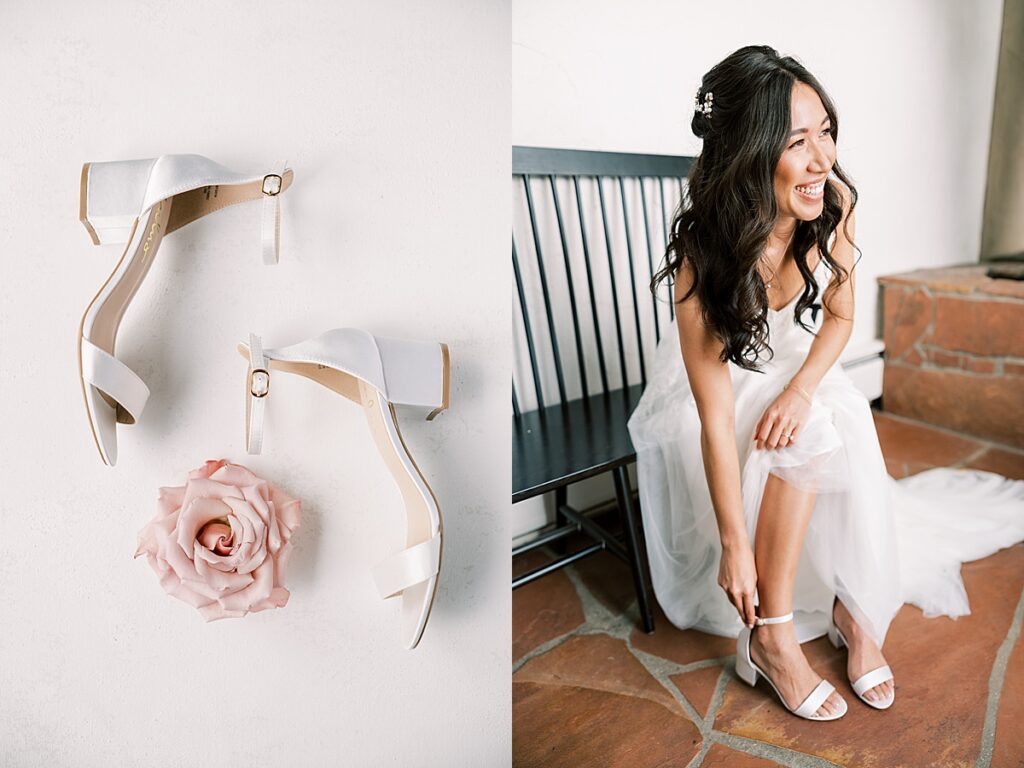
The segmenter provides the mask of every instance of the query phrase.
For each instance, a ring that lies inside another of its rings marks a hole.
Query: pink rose
[[[161,487],[156,517],[140,531],[136,557],[144,553],[166,592],[195,607],[209,621],[286,605],[290,594],[283,585],[286,562],[291,549],[290,538],[300,522],[301,504],[244,467],[223,460],[206,462],[204,466],[189,473],[185,487]]]

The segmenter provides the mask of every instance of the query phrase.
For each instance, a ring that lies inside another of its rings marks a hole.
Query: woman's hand
[[[761,418],[754,432],[754,439],[757,449],[774,449],[787,447],[796,440],[802,427],[806,423],[810,410],[810,403],[791,385],[781,393],[767,408]]]
[[[747,542],[732,546],[723,546],[718,583],[725,591],[730,601],[737,609],[744,624],[753,627],[756,617],[754,602],[757,578],[754,554],[751,545]]]

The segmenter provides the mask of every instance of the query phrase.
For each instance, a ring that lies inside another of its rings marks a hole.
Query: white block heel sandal
[[[856,694],[863,702],[876,709],[885,710],[892,706],[895,696],[895,686],[889,696],[879,701],[872,701],[863,696],[869,689],[894,678],[891,668],[887,664],[866,673],[855,681],[851,681],[852,688]],[[843,633],[836,625],[831,615],[828,632],[829,639],[835,648],[840,649],[844,646],[848,647],[847,639]],[[835,600],[832,607],[834,612]]]
[[[90,426],[102,460],[110,467],[117,463],[117,423],[132,424],[139,418],[150,393],[144,381],[114,356],[116,337],[123,314],[149,270],[163,236],[207,214],[236,203],[263,199],[263,256],[265,263],[277,262],[280,214],[278,195],[292,183],[292,170],[257,176],[236,173],[199,155],[166,155],[156,159],[89,163],[82,169],[80,217],[95,244],[127,244],[121,258],[84,313],[79,330],[79,363],[81,384]]]
[[[251,334],[249,345],[239,345],[239,352],[250,361],[247,382],[246,435],[248,453],[261,452],[263,411],[271,386],[271,371],[300,374],[338,393],[362,407],[377,449],[399,487],[406,509],[406,548],[375,567],[372,574],[382,598],[401,596],[402,634],[406,647],[412,649],[419,643],[432,607],[440,567],[442,544],[442,520],[437,500],[406,447],[397,422],[394,405],[409,405],[431,409],[428,420],[448,408],[450,369],[448,345],[377,337],[365,331],[345,328],[328,331],[315,338],[287,347],[263,350],[259,337]]]
[[[817,711],[835,689],[833,685],[823,679],[818,684],[807,696],[796,709],[791,709],[771,679],[753,661],[750,654],[750,640],[753,630],[744,626],[740,631],[737,641],[736,670],[738,676],[751,687],[755,686],[759,675],[767,680],[786,709],[793,714],[806,719],[824,721],[836,720],[846,714],[847,708],[844,700],[841,710],[838,714],[822,716],[814,715]],[[758,618],[754,621],[756,626],[786,622],[794,619],[792,611],[782,617]]]

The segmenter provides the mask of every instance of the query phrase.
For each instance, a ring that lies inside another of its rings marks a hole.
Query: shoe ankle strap
[[[269,174],[263,178],[263,202],[261,226],[262,254],[264,264],[269,265],[277,264],[279,260],[280,228],[280,194],[283,190],[283,175],[287,169],[283,168],[280,173]]]
[[[783,616],[775,617],[757,617],[755,620],[755,625],[758,626],[768,624],[774,624],[783,623],[792,620],[795,615],[791,612]]]
[[[270,379],[268,360],[264,353],[260,336],[250,333],[249,348],[250,365],[247,380],[246,411],[246,434],[247,452],[252,455],[261,453],[265,399],[269,393]]]

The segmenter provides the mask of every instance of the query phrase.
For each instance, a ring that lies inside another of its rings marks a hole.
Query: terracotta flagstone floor
[[[835,722],[815,723],[789,715],[763,680],[754,690],[734,676],[735,640],[672,627],[659,611],[653,635],[641,632],[628,566],[603,552],[516,590],[513,595],[513,764],[520,767],[569,768],[754,768],[764,766],[847,766],[879,768],[1024,767],[1024,542],[962,567],[972,613],[966,617],[925,619],[918,608],[905,604],[891,625],[883,651],[896,676],[897,698],[890,710],[876,711],[857,700],[845,677],[846,652],[835,650],[824,636],[802,645],[813,668],[833,682],[849,704],[848,714]],[[898,478],[935,466],[976,467],[1024,480],[1024,454],[879,412],[875,420],[890,473]],[[539,550],[514,559],[514,573],[523,573],[546,561],[551,555]]]

